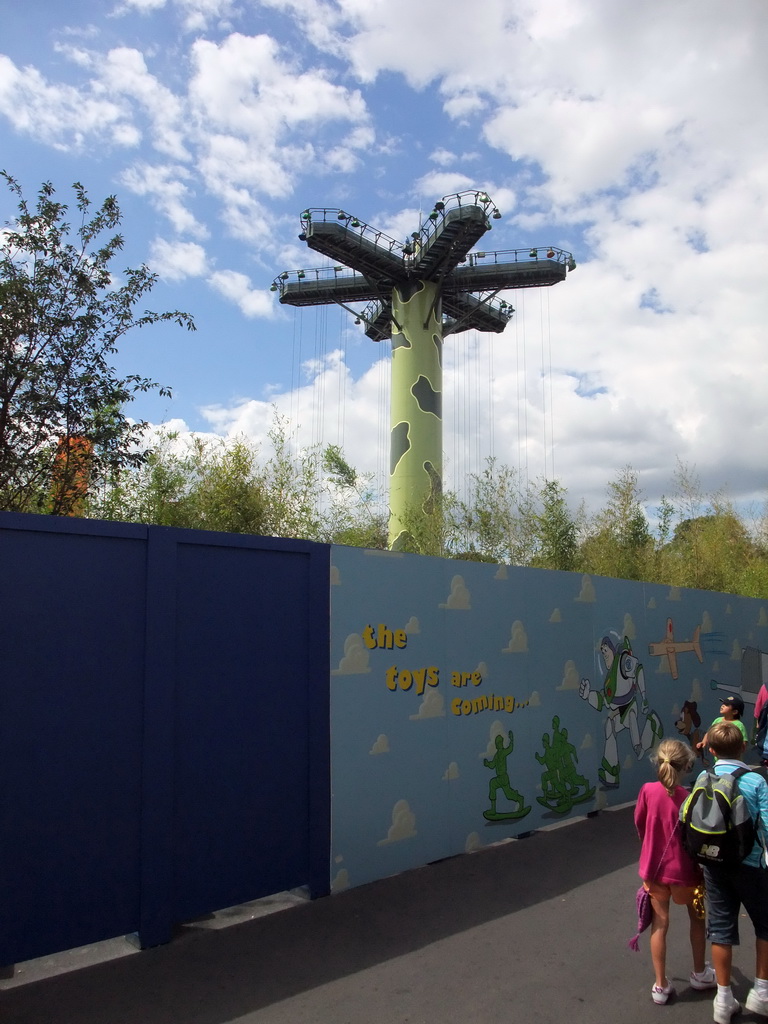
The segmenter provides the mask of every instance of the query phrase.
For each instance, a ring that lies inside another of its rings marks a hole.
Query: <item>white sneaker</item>
[[[716,975],[714,969],[711,965],[707,964],[702,972],[691,972],[690,977],[690,983],[691,987],[697,990],[704,990],[716,988],[717,984]]]
[[[654,985],[651,992],[654,1003],[661,1005],[666,1004],[671,995],[675,994],[675,990],[671,983],[667,979],[667,985],[664,987]]]
[[[751,1012],[759,1014],[764,1016],[768,1016],[768,997],[760,995],[754,987],[750,991],[745,1002],[745,1007]]]
[[[718,991],[713,1003],[713,1016],[716,1024],[730,1024],[731,1017],[741,1010],[741,1006],[730,991],[723,999]]]

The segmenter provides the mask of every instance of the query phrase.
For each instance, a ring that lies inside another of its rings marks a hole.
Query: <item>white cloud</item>
[[[177,233],[188,233],[199,238],[208,237],[209,231],[191,212],[185,202],[190,196],[189,188],[183,179],[189,179],[191,175],[187,168],[164,165],[154,166],[139,162],[123,171],[120,181],[137,195],[149,197],[154,207],[167,217]]]
[[[7,57],[0,53],[0,114],[4,115],[16,130],[61,150],[79,150],[89,137],[97,137],[124,147],[137,146],[141,134],[130,122],[125,106],[115,100],[67,85],[50,85],[39,71],[31,67],[20,69]]]
[[[244,274],[230,270],[214,272],[208,280],[213,288],[227,299],[237,304],[243,314],[247,317],[270,317],[274,315],[274,305],[271,293],[267,291],[253,289],[249,278]]]
[[[188,86],[195,119],[207,129],[200,135],[198,165],[208,189],[224,201],[226,222],[237,227],[241,222],[241,209],[260,194],[275,198],[289,196],[299,175],[320,164],[332,171],[349,173],[358,166],[357,150],[369,147],[373,140],[368,113],[360,92],[336,85],[320,70],[300,71],[282,58],[278,44],[267,35],[249,36],[233,33],[220,44],[205,39],[194,42],[191,52],[193,72]],[[328,144],[323,133],[329,124],[355,125],[339,145]],[[265,235],[257,229],[256,238]]]
[[[123,0],[118,6],[115,13],[119,14],[124,13],[130,9],[134,9],[144,14],[157,10],[165,6],[167,0]]]
[[[161,278],[171,281],[180,281],[188,277],[198,277],[206,274],[208,268],[205,249],[199,244],[192,242],[171,241],[161,238],[155,238],[151,245],[150,266]]]
[[[596,503],[620,466],[633,464],[649,497],[668,492],[676,456],[696,465],[705,488],[726,484],[739,496],[761,489],[768,420],[759,384],[768,370],[764,336],[768,307],[764,278],[768,257],[768,139],[765,132],[765,0],[702,0],[696,7],[659,0],[636,6],[596,0],[484,0],[482,17],[469,17],[455,0],[263,0],[237,8],[222,0],[123,0],[121,19],[60,29],[53,59],[42,36],[36,56],[0,55],[0,114],[15,145],[25,140],[90,157],[88,174],[103,174],[106,195],[117,181],[132,192],[126,234],[148,247],[161,214],[180,241],[154,240],[153,263],[171,284],[202,276],[212,285],[194,300],[235,303],[246,317],[275,316],[258,358],[255,393],[234,398],[224,385],[197,404],[216,406],[217,424],[262,430],[275,402],[310,442],[331,429],[357,467],[377,470],[386,462],[388,366],[357,329],[347,326],[342,356],[304,349],[279,361],[303,322],[275,302],[266,288],[279,269],[307,266],[307,249],[296,242],[298,210],[315,202],[342,206],[399,240],[407,237],[436,198],[466,188],[486,188],[504,215],[483,245],[497,249],[553,244],[575,252],[579,269],[552,290],[506,295],[518,312],[501,338],[466,334],[446,339],[444,361],[445,482],[456,484],[491,452],[532,479],[553,471],[577,495]],[[328,331],[319,312],[315,337]]]
[[[165,7],[167,3],[175,8],[182,16],[182,23],[185,30],[189,32],[204,31],[211,22],[227,18],[233,12],[234,6],[232,0],[170,0],[135,0],[122,0],[114,12],[118,15],[123,15],[134,9],[144,15],[151,14]]]
[[[429,159],[436,163],[441,167],[446,167],[456,162],[457,158],[456,154],[440,147],[431,153]]]
[[[149,72],[142,54],[134,48],[119,47],[109,51],[104,60],[96,62],[100,82],[108,92],[135,100],[149,117],[152,128],[153,143],[156,150],[168,156],[181,160],[188,159],[190,155],[184,143],[184,106],[174,93]]]
[[[192,47],[193,77],[190,83],[190,93],[198,112],[221,131],[232,130],[255,141],[272,145],[285,134],[285,129],[302,125],[313,127],[329,120],[360,121],[368,116],[360,91],[334,85],[319,69],[300,73],[280,59],[279,46],[268,36],[245,36],[234,32],[220,46],[208,40],[197,40]]]
[[[414,186],[417,194],[431,201],[436,198],[471,189],[477,184],[473,179],[461,173],[440,171],[431,171],[416,182]]]

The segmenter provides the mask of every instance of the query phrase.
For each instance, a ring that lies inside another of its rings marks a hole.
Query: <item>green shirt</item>
[[[732,724],[736,725],[742,733],[745,743],[749,743],[749,739],[746,728],[741,720],[739,718],[730,720],[726,719],[721,715],[712,722],[712,726],[724,721],[728,721]]]

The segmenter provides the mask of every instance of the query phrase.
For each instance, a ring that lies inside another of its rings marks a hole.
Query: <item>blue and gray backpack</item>
[[[731,867],[740,864],[753,848],[756,838],[756,830],[746,801],[740,789],[738,780],[751,769],[737,768],[734,772],[720,775],[708,769],[699,775],[690,794],[680,807],[681,836],[682,844],[689,854],[701,864]]]

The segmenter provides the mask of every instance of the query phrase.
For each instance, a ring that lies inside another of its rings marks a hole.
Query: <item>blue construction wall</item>
[[[329,547],[304,542],[0,513],[0,779],[0,965],[135,932],[144,946],[169,941],[174,925],[218,909],[305,884],[317,895],[328,891],[329,800],[328,725]]]
[[[653,777],[648,755],[661,733],[695,742],[718,713],[722,696],[742,692],[751,726],[754,698],[765,675],[768,617],[762,602],[726,595],[573,574],[333,547],[331,558],[332,625],[331,636],[332,890],[337,891],[635,798],[641,784]]]
[[[176,924],[225,907],[305,884],[314,896],[356,885],[632,799],[650,773],[647,755],[660,734],[698,737],[716,714],[722,695],[741,692],[751,718],[753,698],[768,675],[768,616],[761,601],[599,578],[273,539],[1,513],[0,526],[0,965],[136,931],[145,947],[169,940]]]

